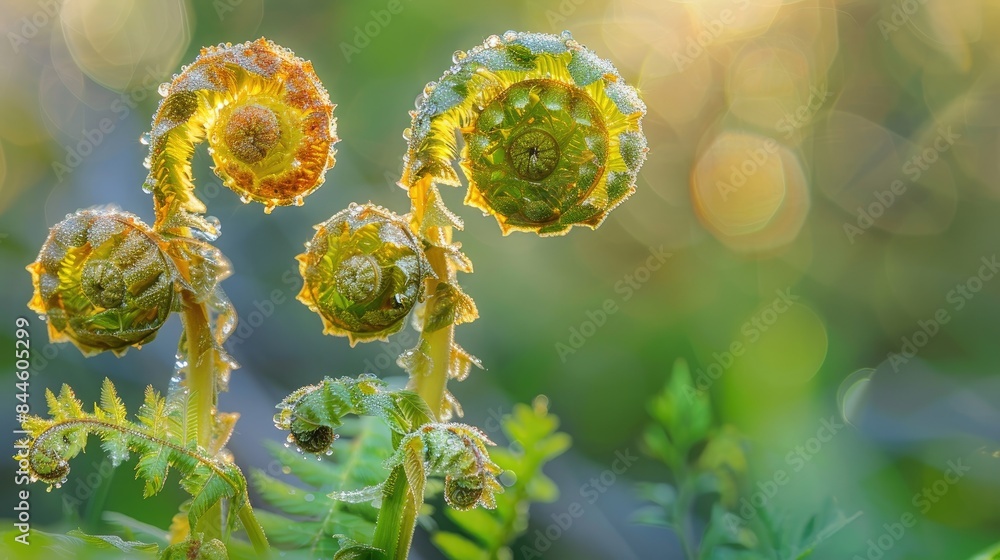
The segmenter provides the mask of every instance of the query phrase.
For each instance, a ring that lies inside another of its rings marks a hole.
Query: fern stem
[[[184,290],[182,297],[184,307],[183,314],[186,358],[188,363],[186,384],[192,396],[188,401],[188,406],[195,408],[198,421],[198,445],[206,449],[210,447],[212,428],[212,421],[217,395],[214,348],[212,334],[207,311],[204,305],[194,300],[194,295]]]
[[[269,551],[270,547],[262,528],[254,513],[248,499],[245,505],[241,508],[238,514],[240,520],[255,551],[259,556],[263,556]]]
[[[440,420],[449,371],[450,357],[454,334],[454,323],[431,333],[424,333],[424,338],[428,346],[427,352],[432,364],[430,374],[413,378],[414,389],[426,403],[433,414],[435,420]],[[443,250],[432,246],[425,252],[437,279],[427,281],[427,293],[429,297],[426,303],[426,309],[434,309],[438,296],[436,289],[441,281],[452,281],[455,274],[450,268]],[[450,240],[451,228],[440,228],[445,230],[445,237]]]
[[[411,490],[404,470],[402,466],[396,466],[387,480],[373,538],[373,546],[383,551],[387,560],[405,560],[408,556],[415,528],[419,504],[415,504],[410,497]]]
[[[192,293],[182,292],[185,347],[187,363],[187,377],[185,382],[190,393],[187,402],[188,409],[194,407],[194,415],[197,419],[197,442],[200,447],[208,449],[211,442],[214,410],[217,399],[216,373],[214,369],[215,360],[212,334],[206,307],[195,300]],[[206,513],[204,521],[199,524],[208,538],[221,538],[222,512],[220,505],[216,504]]]

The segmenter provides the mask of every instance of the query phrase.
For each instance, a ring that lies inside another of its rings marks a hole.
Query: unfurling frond
[[[130,453],[137,454],[136,477],[145,481],[144,498],[161,491],[170,469],[178,471],[182,486],[192,497],[187,520],[193,529],[207,510],[222,500],[229,500],[229,528],[235,526],[237,515],[246,503],[246,482],[240,470],[229,461],[211,456],[192,442],[185,445],[187,435],[179,432],[178,427],[183,425],[181,409],[170,404],[155,390],[147,388],[144,402],[137,415],[137,422],[130,421],[112,383],[105,378],[99,404],[95,404],[93,412],[88,414],[69,386],[64,385],[58,396],[48,390],[46,394],[50,418],[30,416],[23,423],[23,427],[29,434],[29,440],[25,441],[26,452],[15,459],[26,462],[31,478],[59,488],[70,472],[69,462],[86,448],[88,435],[97,435],[115,467],[128,458]]]

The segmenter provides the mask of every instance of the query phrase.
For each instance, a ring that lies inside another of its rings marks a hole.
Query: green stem
[[[183,313],[186,358],[188,365],[185,383],[192,397],[188,401],[189,410],[193,406],[198,423],[198,445],[206,449],[210,448],[214,410],[217,399],[216,372],[214,367],[216,362],[214,342],[206,308],[203,304],[197,302],[189,291],[183,291],[182,296],[184,308]]]
[[[265,556],[270,550],[269,544],[260,524],[257,519],[247,498],[246,504],[240,510],[238,514],[239,518],[256,553],[260,556]]]
[[[184,307],[183,318],[186,356],[188,365],[185,382],[189,391],[187,405],[189,410],[193,408],[197,423],[197,445],[206,450],[210,448],[217,393],[215,365],[216,360],[211,328],[207,311],[204,305],[196,301],[190,292],[184,290],[182,297]],[[222,509],[219,503],[207,511],[198,528],[209,538],[220,538],[222,534]]]
[[[405,560],[408,556],[416,524],[419,505],[414,503],[410,496],[410,488],[403,467],[398,465],[392,471],[387,481],[377,521],[372,546],[383,551],[387,560]]]
[[[423,337],[427,345],[427,352],[432,364],[430,374],[413,378],[414,389],[424,400],[433,414],[434,418],[440,420],[448,376],[454,333],[454,325],[452,324],[431,333],[424,333]],[[431,247],[426,251],[426,255],[437,278],[442,280],[431,280],[427,282],[427,292],[429,296],[426,305],[426,309],[434,309],[437,299],[437,285],[442,281],[453,281],[454,273],[449,267],[444,253],[439,247]]]

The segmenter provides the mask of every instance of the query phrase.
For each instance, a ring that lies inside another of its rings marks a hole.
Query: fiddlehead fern
[[[288,442],[296,444],[300,450],[321,453],[327,450],[312,443],[318,440],[333,441],[327,434],[342,425],[347,415],[371,416],[382,419],[393,433],[393,453],[385,463],[391,474],[382,483],[364,488],[334,492],[329,497],[350,502],[368,501],[380,498],[381,503],[371,546],[355,542],[342,544],[341,557],[350,557],[348,553],[377,550],[388,558],[406,558],[416,519],[415,513],[423,503],[426,480],[432,476],[444,476],[446,501],[454,508],[464,510],[480,505],[487,508],[495,507],[495,494],[504,492],[496,477],[502,472],[489,456],[487,445],[494,445],[477,429],[463,424],[434,422],[426,405],[415,392],[388,390],[386,383],[371,375],[363,375],[358,378],[324,379],[321,383],[299,389],[279,403],[275,423],[278,428],[289,432]]]
[[[176,304],[174,289],[178,273],[172,261],[165,252],[166,242],[134,215],[111,208],[78,211],[53,227],[35,262],[27,267],[32,277],[34,292],[29,308],[47,317],[50,337],[53,342],[71,341],[87,356],[109,350],[120,356],[131,346],[139,346],[152,340]]]
[[[332,115],[334,105],[308,62],[295,57],[292,52],[264,39],[251,42],[202,49],[200,56],[169,83],[161,86],[162,101],[154,118],[150,136],[149,175],[144,186],[154,194],[157,227],[172,231],[191,226],[212,235],[218,235],[218,225],[200,216],[206,208],[195,196],[191,165],[195,145],[207,138],[217,175],[246,202],[252,200],[263,203],[267,212],[279,205],[301,204],[304,198],[322,184],[326,170],[335,164],[336,122]]]
[[[233,528],[238,518],[260,553],[266,549],[266,542],[247,499],[246,482],[238,467],[198,446],[188,428],[184,410],[165,399],[150,387],[146,389],[145,400],[137,415],[137,422],[128,421],[126,410],[110,381],[105,379],[102,389],[101,400],[92,413],[86,413],[71,388],[64,385],[58,397],[50,391],[46,392],[50,418],[30,416],[22,423],[30,438],[17,444],[26,452],[15,457],[25,467],[32,479],[58,486],[65,481],[70,471],[69,462],[86,448],[88,435],[98,435],[112,462],[116,466],[128,458],[130,452],[137,453],[136,477],[145,481],[144,498],[161,492],[171,468],[181,473],[181,485],[192,497],[188,511],[188,525],[194,530],[202,518],[222,500],[229,502],[228,528]]]
[[[322,183],[326,170],[333,165],[336,139],[333,106],[309,63],[262,38],[254,42],[203,49],[200,56],[169,83],[159,86],[164,97],[153,120],[152,131],[141,139],[150,147],[144,188],[154,196],[155,221],[151,229],[130,214],[114,210],[84,210],[70,216],[53,229],[36,262],[29,266],[36,293],[28,306],[49,319],[50,338],[56,342],[71,340],[86,356],[110,349],[117,354],[150,341],[171,311],[182,313],[184,330],[179,345],[177,373],[184,375],[183,384],[173,387],[168,397],[183,419],[185,439],[180,443],[126,423],[123,417],[110,424],[103,421],[107,406],[87,417],[77,405],[73,421],[48,425],[36,419],[24,423],[35,426],[33,442],[56,442],[32,448],[35,478],[57,482],[68,474],[68,459],[83,448],[58,444],[71,436],[83,442],[88,432],[100,434],[112,455],[131,449],[144,453],[140,468],[152,457],[145,452],[157,446],[164,476],[168,465],[184,471],[184,485],[212,488],[212,496],[233,480],[245,487],[242,475],[226,475],[232,468],[223,449],[238,415],[216,412],[218,392],[226,389],[230,370],[237,366],[221,346],[235,327],[236,315],[218,283],[230,274],[229,263],[211,243],[220,232],[217,219],[203,216],[206,208],[195,196],[191,162],[196,144],[207,139],[217,175],[246,202],[253,200],[263,203],[267,212],[279,205],[298,204]],[[195,527],[196,516],[216,518],[205,526],[206,543],[218,542],[219,498],[205,502],[200,492],[191,502],[188,526],[177,525],[171,536],[184,540]],[[256,548],[266,549],[267,541],[256,522],[244,524]],[[231,514],[245,515],[245,489],[231,492]],[[63,406],[74,400],[71,392],[53,403]],[[209,467],[209,472],[198,471],[195,464]]]
[[[438,80],[427,85],[412,114],[412,125],[403,135],[409,140],[401,183],[411,190],[411,198],[426,198],[434,183],[460,184],[450,163],[458,157],[455,130],[460,130],[465,142],[460,164],[470,184],[465,202],[494,216],[505,234],[517,229],[545,235],[561,235],[575,224],[596,228],[613,208],[634,191],[635,178],[645,157],[646,145],[640,124],[646,109],[634,88],[627,85],[613,66],[573,40],[567,31],[562,36],[508,31],[503,37],[492,36],[482,45],[454,55],[455,65]]]
[[[418,496],[415,481],[419,480],[421,492],[423,480],[432,475],[445,476],[444,497],[450,506],[459,510],[467,510],[479,505],[487,509],[496,508],[495,494],[504,492],[496,478],[502,470],[490,459],[487,446],[495,445],[478,428],[458,423],[430,423],[405,436],[388,463],[389,467],[402,466],[414,488],[413,499],[422,501],[422,495]]]
[[[496,218],[504,235],[515,230],[534,232],[543,236],[562,235],[576,224],[596,228],[613,208],[631,194],[647,149],[640,122],[646,110],[635,89],[627,85],[612,65],[578,43],[567,32],[559,36],[510,31],[466,52],[455,52],[454,65],[436,82],[429,83],[418,98],[410,127],[403,134],[408,143],[400,185],[408,190],[411,201],[411,226],[424,242],[436,279],[427,282],[425,311],[422,316],[420,342],[399,363],[409,371],[414,388],[443,420],[462,410],[447,389],[448,379],[463,379],[478,361],[454,343],[454,326],[478,317],[474,302],[458,287],[457,272],[471,272],[472,264],[452,239],[453,230],[464,224],[444,206],[436,184],[459,186],[460,181],[451,163],[458,157],[470,185],[465,202]],[[456,131],[461,133],[466,146],[458,153]]]
[[[298,299],[322,316],[326,333],[348,336],[352,346],[358,341],[377,339],[382,340],[403,327],[406,317],[422,293],[424,279],[431,273],[419,242],[411,232],[406,221],[387,210],[370,204],[354,205],[316,226],[317,232],[307,247],[307,252],[297,257],[304,282]]]

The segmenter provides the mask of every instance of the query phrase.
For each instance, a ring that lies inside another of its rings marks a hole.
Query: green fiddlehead
[[[88,356],[107,350],[122,356],[130,346],[139,346],[152,340],[170,313],[176,308],[175,283],[180,275],[165,251],[166,242],[134,215],[112,208],[77,211],[52,228],[35,262],[27,267],[32,277],[34,293],[28,307],[47,318],[50,337],[53,342],[70,341]]]

